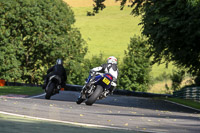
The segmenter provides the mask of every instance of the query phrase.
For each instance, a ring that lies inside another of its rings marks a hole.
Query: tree
[[[21,70],[19,69],[20,63],[16,58],[14,53],[16,52],[15,47],[8,42],[6,42],[7,41],[9,40],[4,40],[5,42],[2,41],[0,41],[0,65],[1,63],[0,70],[0,79],[3,79],[7,81],[15,80],[21,77]],[[2,34],[0,34],[0,39],[2,39]],[[4,43],[5,43],[8,45],[4,45]],[[2,30],[1,27],[0,30]]]
[[[75,20],[73,12],[69,6],[61,0],[6,0],[0,2],[0,16],[1,14],[0,25],[2,30],[0,31],[1,39],[1,49],[6,47],[13,48],[12,51],[13,60],[16,62],[14,68],[20,65],[21,75],[22,80],[29,83],[42,83],[42,77],[46,72],[47,69],[53,65],[54,65],[57,58],[62,58],[67,63],[72,60],[81,63],[87,51],[87,47],[85,46],[85,42],[82,38],[80,33],[77,28],[74,27]]]
[[[0,1],[0,65],[0,77],[1,79],[5,79],[7,81],[15,80],[21,77],[20,62],[17,58],[16,56],[17,50],[17,46],[13,44],[16,43],[19,39],[18,37],[15,41],[13,36],[10,36],[11,32],[11,30],[6,26],[8,25],[6,19],[7,19],[12,15],[6,12],[9,11],[13,10],[12,9],[8,7],[12,4],[3,0],[1,3]]]
[[[162,58],[166,63],[171,61],[175,62],[178,66],[182,67],[187,68],[187,70],[195,75],[200,75],[200,49],[199,45],[200,39],[200,20],[199,22],[200,14],[200,0],[167,0],[163,1],[155,0],[132,0],[130,5],[133,9],[131,14],[138,15],[142,15],[141,25],[143,25],[142,34],[148,37],[148,43],[150,44],[151,52],[154,58],[154,62],[162,63]],[[101,2],[95,5],[95,10],[100,10],[104,1],[98,0],[96,0]],[[127,3],[127,0],[121,0],[121,9],[125,8],[125,3]]]
[[[119,82],[120,88],[128,90],[138,91],[142,91],[144,92],[148,90],[149,89],[150,77],[149,72],[150,74],[151,68],[150,61],[148,55],[148,47],[147,43],[143,38],[134,36],[136,37],[131,38],[131,39],[130,43],[128,47],[128,51],[125,51],[125,56],[123,60],[123,64],[120,70],[120,78]]]

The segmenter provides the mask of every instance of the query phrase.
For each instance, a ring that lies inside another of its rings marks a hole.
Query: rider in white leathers
[[[90,73],[96,72],[103,73],[110,73],[113,77],[113,82],[111,83],[111,87],[109,88],[109,92],[106,94],[112,94],[114,91],[117,85],[118,70],[117,65],[117,58],[113,57],[115,56],[111,56],[107,59],[107,63],[106,64],[102,64],[101,66],[93,68],[94,69],[91,69]]]

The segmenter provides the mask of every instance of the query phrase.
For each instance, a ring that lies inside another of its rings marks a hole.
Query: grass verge
[[[41,87],[32,87],[18,86],[0,86],[0,95],[16,94],[21,95],[34,95],[43,93],[43,89],[42,91]]]
[[[158,99],[170,101],[184,105],[197,109],[200,109],[200,102],[195,101],[186,99],[174,98],[158,98]]]

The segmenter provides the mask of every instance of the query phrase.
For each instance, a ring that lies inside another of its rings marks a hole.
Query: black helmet
[[[62,65],[63,63],[64,62],[60,59],[57,59],[56,64],[57,65]]]

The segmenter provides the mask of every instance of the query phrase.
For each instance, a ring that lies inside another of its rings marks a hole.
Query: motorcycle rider
[[[67,81],[66,71],[64,67],[63,66],[63,61],[61,59],[57,59],[56,63],[57,64],[48,69],[47,74],[44,80],[44,86],[43,84],[42,88],[45,89],[48,83],[49,79],[49,77],[51,77],[53,75],[58,75],[61,79],[61,86],[64,87],[65,85],[66,79]]]
[[[100,65],[102,66],[96,67],[90,70],[90,74],[91,76],[94,72],[105,73],[110,73],[113,77],[113,83],[112,81],[111,86],[108,91],[108,92],[103,95],[107,96],[108,94],[112,95],[117,85],[118,70],[117,63],[117,58],[113,57],[115,56],[111,56],[107,58],[107,63],[105,64]]]

